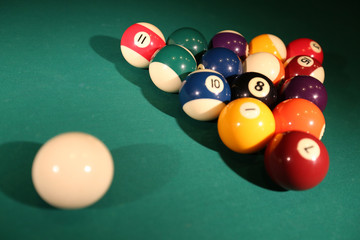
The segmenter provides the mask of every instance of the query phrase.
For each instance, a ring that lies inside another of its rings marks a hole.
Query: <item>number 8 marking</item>
[[[268,95],[270,91],[270,86],[268,82],[264,79],[259,77],[254,77],[256,78],[251,79],[248,84],[248,88],[251,94],[256,97],[262,98]]]

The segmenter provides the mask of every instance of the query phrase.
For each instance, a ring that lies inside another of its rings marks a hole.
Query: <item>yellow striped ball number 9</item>
[[[240,153],[253,153],[262,150],[271,139],[273,137],[275,130],[275,120],[272,112],[266,104],[254,98],[240,98],[230,102],[221,112],[218,119],[218,133],[223,143],[231,150]]]

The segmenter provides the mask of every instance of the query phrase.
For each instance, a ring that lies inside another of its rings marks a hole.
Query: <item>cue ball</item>
[[[268,144],[265,153],[264,163],[267,172],[271,179],[283,188],[290,190],[306,190],[317,186],[325,177],[329,168],[329,157],[328,152],[324,144],[318,139],[312,135],[303,132],[293,131],[292,132],[280,133],[276,135]]]
[[[256,152],[264,148],[269,140],[272,138],[275,130],[275,122],[274,117],[271,111],[264,103],[257,99],[253,98],[240,98],[230,102],[220,113],[217,126],[219,135],[223,143],[231,150],[240,153],[251,153]]]
[[[155,26],[149,23],[141,22],[132,25],[126,29],[122,36],[120,44],[120,48],[123,56],[127,62],[131,65],[135,67],[142,68],[147,68],[154,53],[159,49],[166,45],[164,36],[160,30]]]
[[[65,209],[77,209],[86,207],[91,205],[98,201],[106,193],[110,186],[114,175],[114,163],[110,151],[100,140],[93,136],[85,133],[77,132],[68,132],[56,136],[46,142],[39,150],[34,159],[32,167],[32,181],[37,192],[44,201],[55,207]]]

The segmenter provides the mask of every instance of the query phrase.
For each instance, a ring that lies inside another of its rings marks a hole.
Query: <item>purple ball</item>
[[[216,48],[220,47],[227,48],[231,50],[236,53],[241,60],[243,60],[247,57],[248,53],[248,44],[245,38],[239,33],[235,31],[229,30],[224,30],[214,35],[210,42],[210,48]]]
[[[300,98],[308,100],[312,102],[318,106],[321,111],[325,111],[324,110],[327,104],[327,92],[324,86],[320,81],[313,77],[309,76],[296,76],[286,81],[281,91],[280,95],[282,100],[290,99],[295,98]]]

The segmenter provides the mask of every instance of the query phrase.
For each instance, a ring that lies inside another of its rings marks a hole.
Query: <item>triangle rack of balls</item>
[[[217,121],[218,134],[222,142],[231,150],[241,154],[247,154],[264,150],[264,166],[270,178],[281,187],[288,190],[305,190],[313,188],[323,181],[329,169],[329,156],[326,148],[321,140],[325,130],[325,119],[323,113],[327,103],[327,93],[324,85],[325,75],[323,65],[323,52],[321,46],[314,40],[307,38],[295,39],[286,45],[278,36],[271,34],[261,34],[248,41],[242,34],[234,30],[225,30],[217,32],[209,41],[196,29],[189,27],[180,28],[169,35],[167,40],[157,27],[150,23],[140,22],[129,26],[122,35],[120,46],[121,52],[126,61],[134,67],[148,69],[151,80],[159,90],[171,93],[178,93],[183,111],[190,117],[199,121]]]

